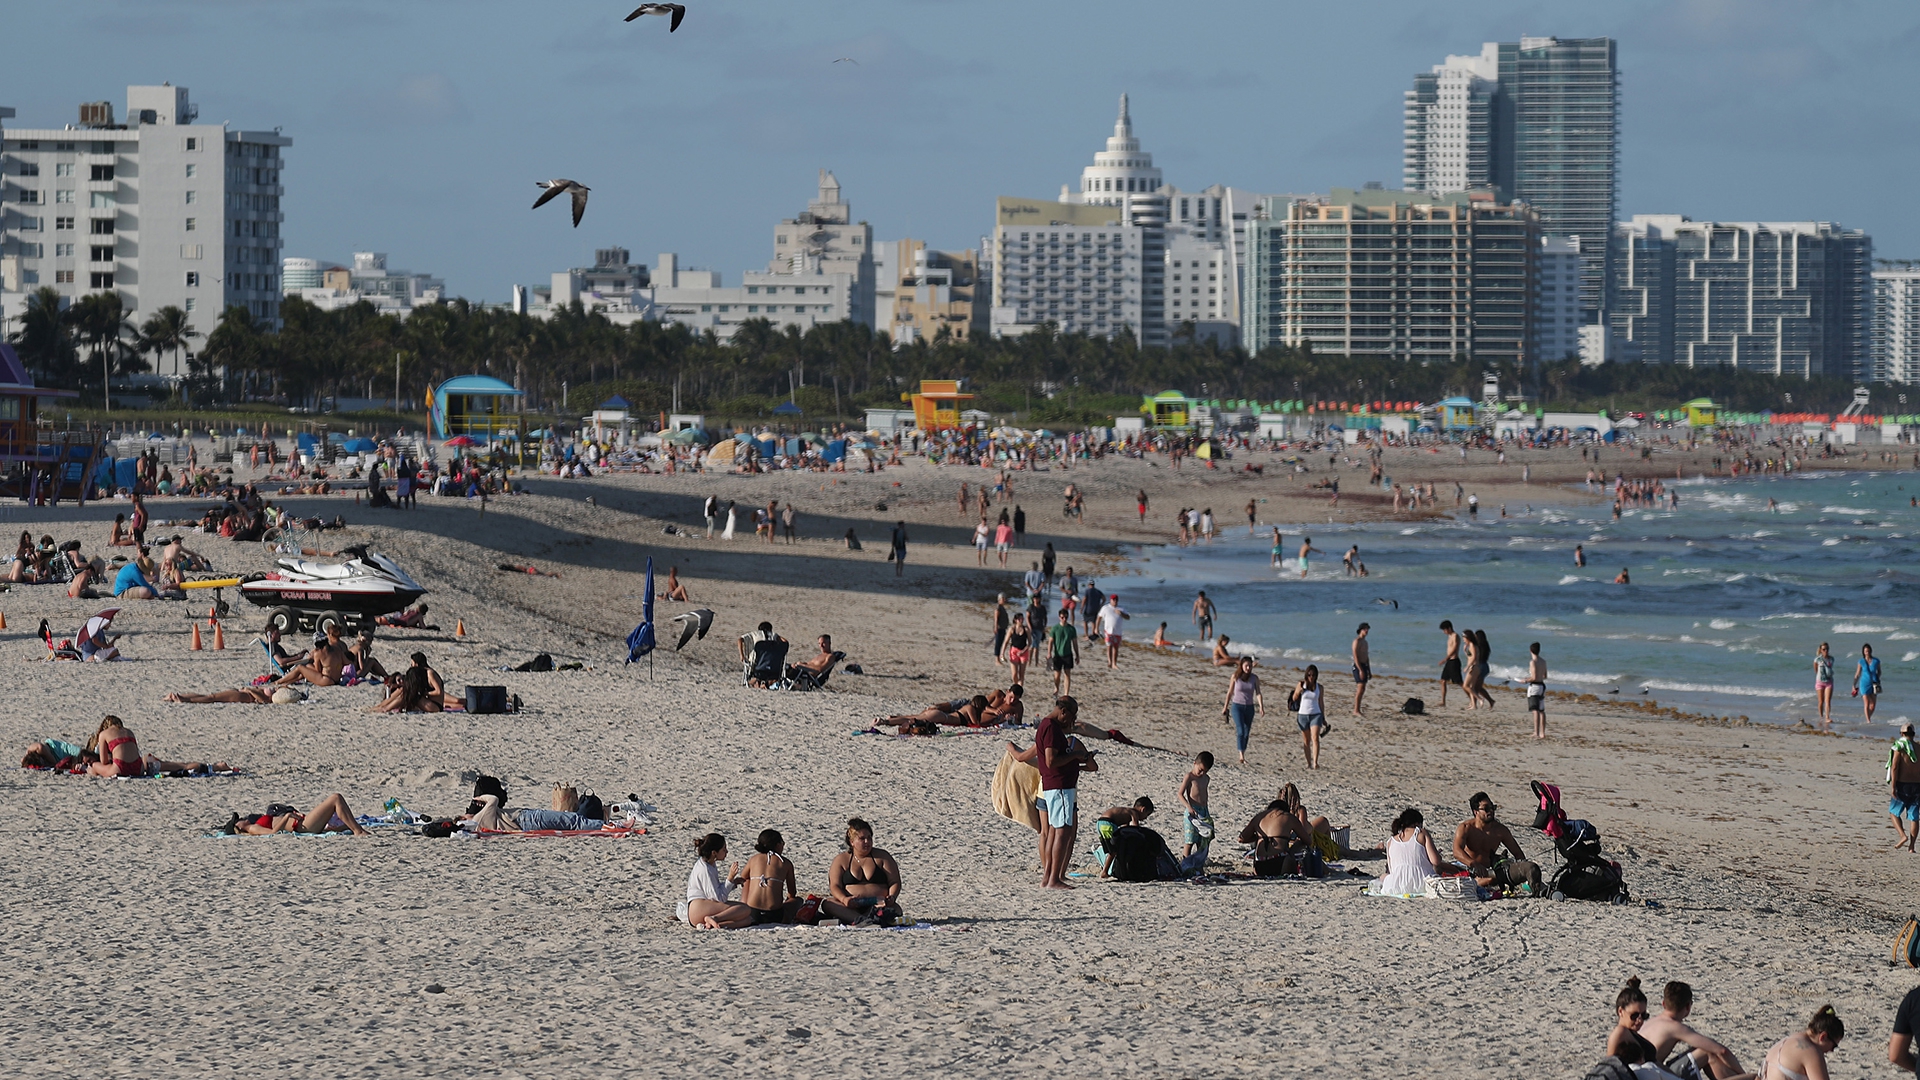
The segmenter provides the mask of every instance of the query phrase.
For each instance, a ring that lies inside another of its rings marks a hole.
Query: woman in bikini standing
[[[1031,657],[1032,636],[1025,613],[1013,615],[1011,627],[1006,639],[1006,656],[1011,672],[1011,682],[1015,685],[1023,685],[1025,672]]]
[[[822,911],[844,923],[877,922],[887,926],[898,919],[900,912],[898,900],[903,884],[899,868],[891,855],[873,845],[873,829],[867,821],[858,817],[849,819],[845,834],[845,850],[836,857],[829,869],[831,899],[822,902]]]
[[[791,923],[802,902],[796,897],[795,871],[792,862],[784,856],[784,841],[779,831],[768,829],[760,834],[754,846],[756,853],[747,861],[741,898],[751,911],[751,925],[774,923]]]

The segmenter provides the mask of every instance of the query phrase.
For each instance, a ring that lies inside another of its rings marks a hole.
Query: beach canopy
[[[443,445],[451,447],[471,447],[479,445],[475,440],[468,436],[464,435],[458,435],[445,441]]]
[[[792,401],[788,401],[781,404],[773,409],[773,413],[781,415],[801,415],[803,412],[802,408]]]
[[[342,444],[342,449],[350,453],[361,453],[375,451],[377,447],[374,441],[367,438],[361,437],[347,440]]]

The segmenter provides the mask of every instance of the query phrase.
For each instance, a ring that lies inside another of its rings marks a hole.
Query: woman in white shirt
[[[973,539],[977,554],[977,564],[981,566],[987,565],[987,555],[991,531],[987,519],[983,516],[974,530]]]
[[[743,881],[738,865],[723,875],[720,867],[728,853],[725,837],[711,832],[696,842],[697,861],[690,872],[686,900],[678,904],[677,915],[691,926],[704,929],[724,929],[743,928],[753,924],[753,911],[746,904],[730,900],[730,895]]]
[[[1295,691],[1297,698],[1297,724],[1302,736],[1304,755],[1308,769],[1317,769],[1320,755],[1320,738],[1328,729],[1324,716],[1322,701],[1323,690],[1319,683],[1317,665],[1309,665]]]

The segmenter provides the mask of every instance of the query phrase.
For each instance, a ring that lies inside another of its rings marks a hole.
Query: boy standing
[[[1540,653],[1540,643],[1535,642],[1530,645],[1530,656],[1526,688],[1528,709],[1534,725],[1534,737],[1544,740],[1546,733],[1544,710],[1545,681],[1547,676],[1546,665]]]
[[[1186,872],[1189,865],[1202,866],[1215,831],[1213,820],[1208,809],[1209,774],[1214,762],[1213,755],[1206,750],[1196,754],[1193,765],[1183,778],[1177,795],[1184,809],[1185,843],[1181,863],[1182,872]]]
[[[1070,609],[1064,607],[1059,610],[1059,621],[1048,629],[1050,648],[1050,666],[1053,673],[1056,696],[1064,698],[1071,695],[1071,673],[1077,660],[1077,632],[1072,622]]]
[[[1364,622],[1358,626],[1351,650],[1352,673],[1356,686],[1356,690],[1353,708],[1353,715],[1362,716],[1361,707],[1367,685],[1371,678],[1370,656],[1367,638],[1371,625]]]

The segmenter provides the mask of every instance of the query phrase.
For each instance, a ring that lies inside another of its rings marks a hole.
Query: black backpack
[[[1155,835],[1143,827],[1129,825],[1116,828],[1107,846],[1112,857],[1107,872],[1115,880],[1131,882],[1153,881],[1158,879],[1157,852],[1153,841]]]
[[[1630,894],[1616,863],[1601,862],[1566,866],[1555,874],[1549,886],[1549,894],[1557,893],[1567,899],[1611,903],[1623,903],[1630,899]]]
[[[1414,716],[1423,715],[1425,711],[1424,700],[1416,697],[1409,697],[1403,704],[1402,709],[1403,715]]]
[[[1636,1073],[1617,1056],[1609,1056],[1596,1063],[1585,1076],[1585,1080],[1635,1080]]]
[[[540,653],[530,660],[518,666],[514,670],[521,673],[549,672],[554,671],[555,667],[552,657],[545,653]]]
[[[577,812],[582,818],[594,820],[605,820],[606,816],[603,801],[595,794],[590,793],[579,797],[577,807]]]

